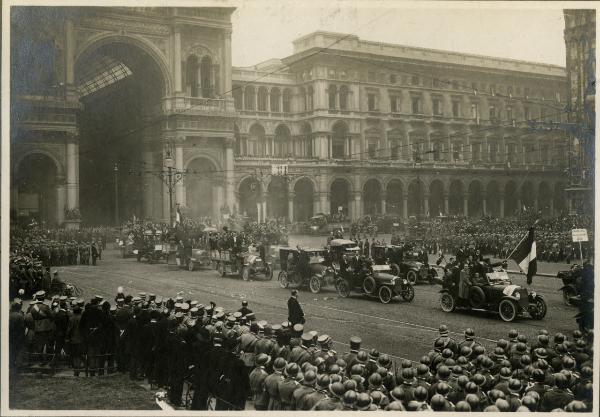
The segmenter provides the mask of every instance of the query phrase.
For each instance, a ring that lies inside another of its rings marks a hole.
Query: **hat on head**
[[[353,351],[358,351],[360,348],[362,341],[362,340],[360,337],[356,336],[352,336],[350,339],[350,350]]]
[[[196,307],[198,305],[198,301],[197,300],[193,300],[189,303],[191,308]]]
[[[302,343],[303,346],[307,347],[311,344],[313,339],[312,338],[309,334],[304,333],[301,337]]]
[[[302,334],[304,330],[304,326],[301,324],[295,324],[293,327],[293,331],[292,336],[295,337],[300,337]]]
[[[330,338],[327,334],[323,334],[319,336],[317,340],[318,344],[322,346],[322,347],[326,346],[330,339]]]
[[[282,330],[282,326],[279,324],[275,324],[273,325],[272,326],[272,330],[275,335],[276,335],[280,334]]]
[[[242,301],[242,306],[247,306],[248,304],[249,303],[245,300]]]
[[[232,314],[235,319],[238,320],[242,317],[242,313],[238,311],[237,311]]]

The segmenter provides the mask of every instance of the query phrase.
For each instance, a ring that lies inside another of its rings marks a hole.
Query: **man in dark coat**
[[[292,326],[296,324],[305,324],[305,319],[303,310],[300,304],[297,299],[298,290],[292,290],[290,298],[288,300],[288,320]]]

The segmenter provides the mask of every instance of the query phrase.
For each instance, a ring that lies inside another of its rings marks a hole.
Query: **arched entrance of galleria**
[[[81,54],[75,64],[75,78],[79,88],[83,108],[78,117],[79,137],[79,205],[82,217],[89,224],[110,224],[114,222],[117,208],[121,219],[144,216],[143,194],[153,192],[153,199],[159,198],[155,190],[163,190],[156,180],[148,180],[149,174],[143,172],[162,170],[163,164],[162,155],[159,143],[161,126],[157,121],[161,111],[161,99],[165,94],[165,82],[159,66],[153,57],[141,46],[122,37],[93,44]],[[143,150],[153,149],[155,158],[143,160]]]

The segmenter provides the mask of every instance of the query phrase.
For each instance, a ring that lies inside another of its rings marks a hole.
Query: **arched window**
[[[328,93],[329,101],[329,109],[336,109],[336,107],[337,85],[331,85],[330,84]]]
[[[192,55],[187,58],[185,75],[186,81],[186,91],[189,96],[194,97],[198,97],[198,68],[199,70],[198,60],[195,55]]]
[[[202,97],[212,97],[214,93],[214,86],[212,72],[212,59],[208,56],[204,56],[201,61],[201,66],[200,70],[201,74],[201,81]]]
[[[344,85],[340,87],[339,92],[339,100],[340,110],[347,110],[348,108],[348,87]]]
[[[268,111],[267,106],[267,99],[268,93],[266,88],[261,86],[258,90],[258,111]]]

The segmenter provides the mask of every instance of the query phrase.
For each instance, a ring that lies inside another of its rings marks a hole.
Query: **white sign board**
[[[572,229],[572,241],[575,242],[588,242],[588,237],[587,230],[585,229]]]
[[[271,165],[271,174],[274,176],[286,176],[288,173],[288,165],[286,164],[275,164]]]

